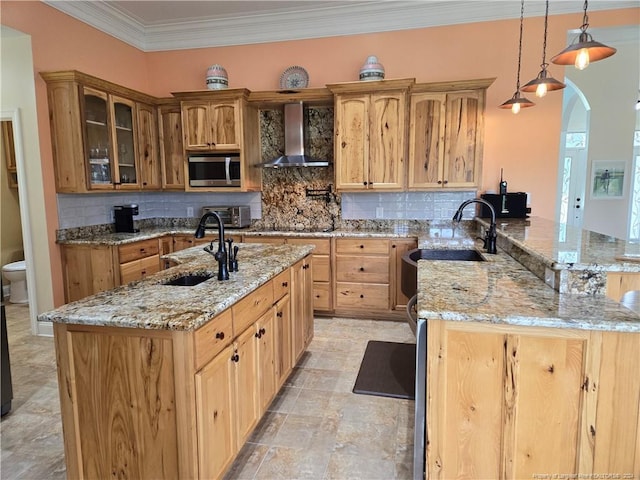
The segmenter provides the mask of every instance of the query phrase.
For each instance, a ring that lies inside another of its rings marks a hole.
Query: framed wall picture
[[[591,195],[593,199],[619,199],[623,197],[624,189],[625,161],[594,161],[592,166],[591,179]]]

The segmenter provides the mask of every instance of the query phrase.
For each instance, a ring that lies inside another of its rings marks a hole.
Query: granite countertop
[[[39,321],[75,324],[167,330],[195,330],[251,292],[310,253],[314,246],[247,244],[239,243],[239,271],[231,273],[228,281],[217,281],[217,262],[199,246],[190,248],[163,257],[180,264],[147,278],[67,304],[38,316]],[[214,277],[198,285],[189,287],[164,285],[164,282],[180,277],[186,274],[206,274]]]
[[[488,261],[483,262],[418,260],[418,318],[423,321],[433,319],[453,321],[469,321],[496,324],[631,332],[640,333],[640,315],[604,296],[587,296],[558,293],[499,248],[498,255],[483,254]],[[428,242],[422,246],[428,248]]]
[[[640,272],[640,243],[627,241],[590,231],[570,226],[564,226],[553,221],[536,217],[524,219],[497,219],[498,240],[504,239],[528,253],[553,270],[578,270],[622,272]],[[485,227],[489,226],[488,219],[476,218],[477,223]]]

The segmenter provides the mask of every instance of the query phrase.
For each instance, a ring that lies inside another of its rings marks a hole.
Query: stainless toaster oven
[[[251,222],[250,206],[212,206],[210,207],[203,207],[202,211],[202,215],[208,212],[214,212],[219,215],[223,223],[224,227],[235,228],[244,228],[249,226]],[[216,222],[209,223],[208,221],[207,226],[211,225]]]

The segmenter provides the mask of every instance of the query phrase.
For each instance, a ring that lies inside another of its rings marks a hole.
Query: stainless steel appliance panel
[[[203,207],[202,211],[202,215],[208,212],[214,212],[219,215],[223,223],[224,227],[235,228],[244,228],[250,226],[251,220],[250,206],[212,206],[210,207]]]
[[[240,158],[239,154],[209,154],[207,155],[190,155],[188,158],[188,165],[189,185],[192,187],[241,187],[241,175]]]

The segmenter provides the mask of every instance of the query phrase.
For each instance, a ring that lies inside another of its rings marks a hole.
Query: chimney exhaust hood
[[[284,104],[284,120],[285,150],[284,155],[267,162],[260,164],[260,166],[267,168],[296,167],[324,167],[329,165],[329,161],[316,159],[305,155],[304,150],[303,109],[303,102],[297,102]]]

